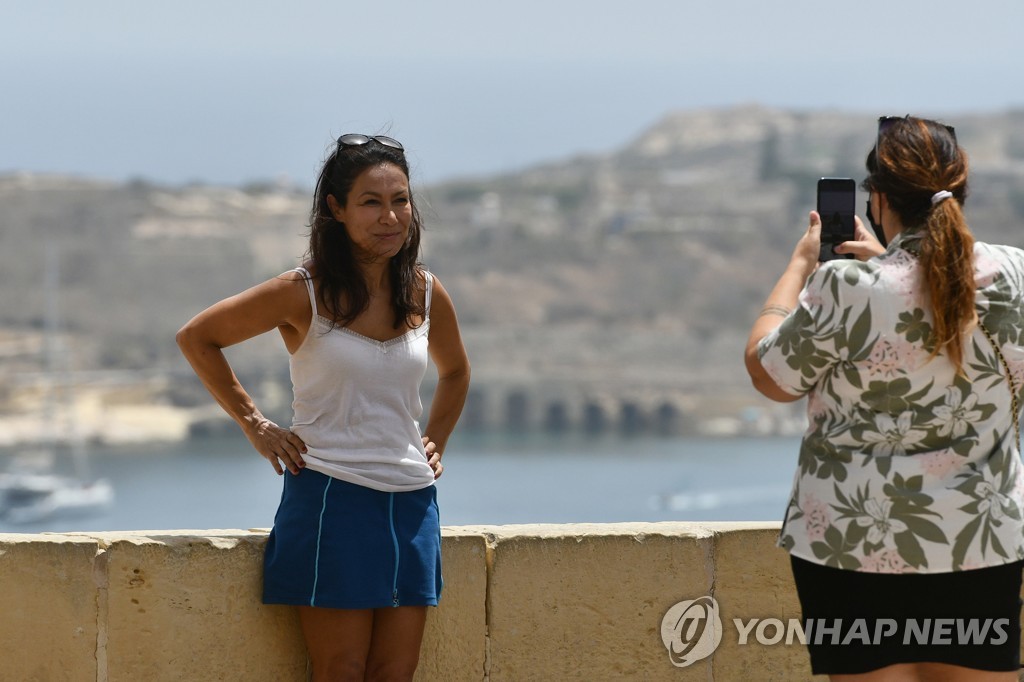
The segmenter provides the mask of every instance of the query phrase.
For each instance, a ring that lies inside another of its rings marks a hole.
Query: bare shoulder
[[[263,284],[267,291],[266,305],[268,312],[276,317],[276,324],[283,336],[290,353],[294,352],[304,337],[309,326],[313,310],[309,293],[309,282],[312,276],[297,270],[289,270],[269,280]]]
[[[309,316],[310,306],[305,274],[292,270],[275,276],[228,300],[235,304],[231,307],[245,315],[255,315],[261,318],[268,317],[276,319],[276,326],[288,324],[296,325]]]
[[[278,295],[291,296],[299,294],[306,298],[307,287],[306,283],[310,278],[305,274],[297,270],[289,270],[269,279],[262,284],[258,286]]]
[[[438,369],[439,377],[468,370],[468,359],[462,339],[458,321],[453,303],[446,289],[437,277],[433,276],[432,300],[430,313],[431,323],[429,335],[431,356]]]
[[[308,278],[304,274],[297,270],[289,270],[277,276],[275,279],[292,282],[303,282]]]
[[[299,273],[282,273],[228,298],[221,300],[200,313],[187,323],[182,331],[201,338],[221,348],[235,344],[276,328],[291,329],[304,333],[310,322],[310,304],[305,285]]]
[[[455,311],[453,302],[448,292],[438,277],[431,272],[432,280],[432,290],[431,317],[436,321],[440,319],[448,320],[455,323]]]
[[[430,273],[432,280],[432,286],[435,297],[440,294],[450,301],[447,291],[441,282],[440,278],[434,273]]]
[[[317,268],[315,263],[311,260],[307,260],[302,263],[301,268],[308,272],[311,277],[315,278],[317,274]],[[292,272],[298,272],[298,267]],[[297,273],[301,276],[301,272]]]
[[[302,263],[301,267],[294,268],[284,272],[278,276],[278,279],[294,282],[306,282],[304,281],[315,279],[316,268],[310,260]]]
[[[417,301],[422,305],[426,305],[426,298],[428,275],[433,283],[432,288],[436,282],[436,277],[426,269],[422,267],[417,267],[415,271],[414,282],[414,290]]]

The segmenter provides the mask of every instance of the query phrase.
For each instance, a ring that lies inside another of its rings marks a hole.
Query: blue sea
[[[447,446],[444,474],[437,483],[443,525],[598,522],[781,520],[796,465],[798,438],[691,438],[550,436],[545,434],[456,434]],[[29,524],[13,524],[0,517],[0,532],[270,528],[283,482],[264,459],[255,453],[240,434],[236,437],[205,438],[164,445],[89,448],[88,462],[92,473],[113,483],[114,499],[109,507],[84,516],[59,516]],[[15,451],[0,449],[0,470],[5,469]]]

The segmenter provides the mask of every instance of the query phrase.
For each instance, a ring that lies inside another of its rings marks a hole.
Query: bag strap
[[[1014,384],[1013,377],[1008,364],[998,345],[988,330],[979,320],[977,324],[991,345],[1003,367],[1010,390],[1011,394],[1012,412],[1013,421],[1018,447],[1020,443],[1019,406],[1017,396],[1017,388]]]

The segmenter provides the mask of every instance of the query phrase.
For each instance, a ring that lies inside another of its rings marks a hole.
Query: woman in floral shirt
[[[880,118],[878,142],[868,157],[869,220],[883,231],[890,246],[885,250],[857,220],[857,240],[836,248],[864,259],[818,262],[821,224],[816,212],[754,326],[746,351],[746,364],[756,388],[774,401],[794,401],[807,394],[809,422],[779,543],[789,551],[808,631],[818,622],[841,623],[838,635],[828,628],[807,636],[814,673],[858,675],[854,679],[1015,679],[1019,667],[1021,562],[1024,557],[1024,485],[1015,416],[1024,373],[1024,250],[975,242],[961,211],[967,192],[967,158],[949,127],[919,118]],[[857,620],[867,619],[864,637]]]

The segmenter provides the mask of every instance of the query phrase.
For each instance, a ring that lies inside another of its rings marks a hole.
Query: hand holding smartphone
[[[856,187],[855,181],[850,178],[820,178],[817,187],[817,210],[822,222],[819,262],[855,257],[851,254],[838,254],[834,252],[834,247],[841,243],[855,239],[855,223],[854,219]]]

